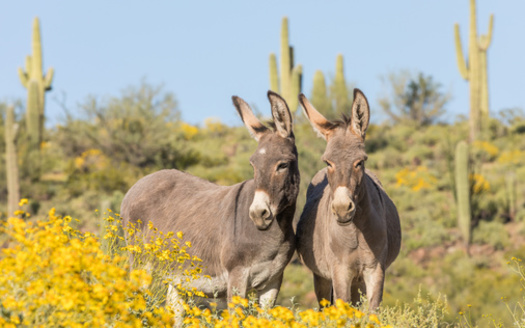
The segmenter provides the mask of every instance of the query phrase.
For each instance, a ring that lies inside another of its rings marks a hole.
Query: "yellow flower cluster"
[[[469,175],[469,180],[472,186],[472,192],[475,194],[479,194],[490,189],[490,183],[480,174],[474,173]]]
[[[478,150],[486,154],[491,159],[493,159],[497,157],[499,153],[499,149],[493,144],[487,141],[483,141],[477,140],[473,142],[473,146],[475,150]]]
[[[84,171],[97,170],[103,170],[109,166],[109,161],[107,157],[98,149],[89,149],[84,151],[81,155],[75,158],[74,163],[76,169]]]
[[[415,169],[405,168],[398,172],[397,172],[395,176],[396,180],[396,187],[407,186],[413,191],[419,191],[425,189],[430,189],[437,181],[436,177],[428,171],[428,168],[424,166],[417,166]]]
[[[133,260],[131,264],[133,268],[144,268],[150,272],[155,283],[150,289],[153,289],[156,296],[162,302],[165,300],[167,284],[173,283],[180,294],[186,298],[195,296],[206,297],[203,293],[190,286],[191,281],[202,277],[202,268],[201,264],[202,260],[196,256],[192,256],[187,252],[191,245],[190,241],[183,242],[183,233],[179,231],[176,234],[172,232],[164,233],[158,229],[150,222],[144,227],[147,229],[141,229],[142,223],[140,220],[136,224],[130,223],[124,228],[127,235],[128,245],[121,250],[128,252]],[[120,237],[117,232],[122,225],[120,218],[117,213],[117,218],[106,218],[111,221],[106,227],[106,235],[102,238],[113,240]]]
[[[145,324],[156,326],[172,326],[172,314],[165,308],[147,309],[147,303],[151,297],[149,291],[142,286],[152,278],[143,270],[134,270],[130,273],[125,266],[127,259],[122,256],[111,257],[103,253],[96,237],[89,233],[82,233],[73,229],[69,224],[71,217],[59,217],[53,208],[49,213],[47,220],[31,223],[18,218],[9,218],[0,230],[8,236],[8,247],[1,250],[0,257],[0,327],[100,327],[104,326],[125,327],[141,327]]]
[[[335,327],[370,328],[381,327],[386,328],[391,326],[381,324],[376,314],[368,315],[354,308],[340,300],[337,300],[335,305],[329,306],[328,302],[324,303],[325,307],[319,311],[311,309],[295,312],[288,308],[279,306],[269,309],[263,309],[258,306],[256,302],[238,297],[234,297],[231,303],[228,304],[228,309],[218,313],[215,308],[202,310],[196,307],[191,307],[185,304],[186,317],[184,323],[186,327],[196,328],[199,327],[211,327],[218,328],[229,327],[233,328],[244,327],[248,328],[281,327],[303,328],[314,327]]]
[[[498,158],[498,163],[505,164],[510,164],[519,165],[525,162],[525,152],[520,150],[511,150],[513,151],[508,151],[502,152]]]
[[[183,122],[181,125],[182,134],[186,140],[191,140],[194,136],[198,134],[199,131],[197,127],[191,125]]]

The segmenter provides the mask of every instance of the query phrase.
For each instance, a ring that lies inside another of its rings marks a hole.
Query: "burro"
[[[235,294],[245,298],[248,291],[255,290],[258,294],[260,303],[265,306],[273,306],[281,285],[284,270],[295,250],[295,237],[292,224],[300,182],[297,151],[292,126],[292,117],[284,99],[274,92],[268,92],[274,124],[269,128],[259,121],[245,101],[238,97],[232,97],[235,106],[249,132],[258,142],[258,147],[249,159],[254,171],[254,178],[231,186],[220,186],[176,169],[162,170],[140,179],[125,195],[121,208],[123,223],[133,222],[145,231],[149,222],[163,232],[183,232],[185,240],[191,241],[190,254],[202,258],[203,274],[211,277],[194,280],[191,285],[209,296],[230,301]],[[168,304],[177,309],[180,299],[174,288],[170,288],[167,297]]]
[[[300,103],[309,121],[318,134],[328,142],[322,158],[327,166],[316,174],[308,187],[306,204],[297,226],[297,246],[299,255],[304,264],[313,272],[315,291],[318,301],[338,299],[354,303],[359,302],[361,293],[368,297],[370,309],[376,309],[381,304],[385,277],[385,271],[396,258],[400,250],[401,234],[398,212],[377,178],[365,168],[367,157],[365,150],[365,138],[370,116],[368,101],[360,90],[355,88],[351,114],[337,121],[329,121],[310,104],[304,95],[299,96]]]

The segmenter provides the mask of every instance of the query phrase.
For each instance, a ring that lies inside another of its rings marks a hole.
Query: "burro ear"
[[[262,124],[259,120],[253,113],[253,112],[247,103],[241,98],[236,96],[232,96],[232,101],[238,112],[242,120],[250,133],[254,139],[258,141],[268,130],[268,128]]]
[[[276,128],[277,132],[281,137],[286,138],[293,137],[293,120],[290,111],[286,102],[281,96],[276,93],[272,91],[268,91],[268,98],[270,102],[271,106],[272,115]]]
[[[369,123],[370,115],[370,111],[368,102],[365,96],[361,90],[354,88],[354,100],[352,106],[351,120],[350,129],[353,133],[365,139],[366,133]]]
[[[322,114],[317,111],[314,107],[308,100],[304,94],[299,94],[299,101],[307,118],[318,135],[324,139],[327,140],[332,130],[331,128],[333,124],[325,118]]]

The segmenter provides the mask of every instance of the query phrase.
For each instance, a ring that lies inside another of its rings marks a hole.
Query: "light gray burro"
[[[323,299],[329,300],[341,299],[346,302],[358,303],[360,299],[360,292],[368,297],[370,309],[376,309],[382,301],[385,271],[396,258],[400,250],[401,236],[399,217],[395,206],[384,190],[378,179],[365,168],[366,154],[364,145],[366,132],[369,122],[369,106],[366,98],[360,90],[354,88],[354,99],[350,118],[345,116],[339,121],[329,121],[310,104],[303,94],[298,97],[308,119],[313,127],[327,142],[326,149],[322,157],[327,166],[316,174],[308,187],[306,204],[297,226],[297,246],[299,255],[304,264],[313,272],[315,292],[319,302]]]
[[[292,126],[292,118],[286,102],[276,93],[268,91],[275,128],[268,128],[258,120],[246,102],[235,96],[231,98],[249,132],[258,142],[257,149],[250,159],[254,172],[254,178],[231,186],[221,186],[174,169],[158,171],[139,180],[125,195],[121,208],[123,223],[142,221],[144,232],[149,221],[160,230],[166,232],[184,232],[184,239],[193,242],[189,252],[203,260],[203,275],[209,275],[211,279],[202,278],[194,281],[192,285],[209,296],[230,300],[235,295],[246,297],[248,291],[257,290],[261,305],[273,306],[281,285],[284,268],[289,262],[295,250],[295,237],[292,224],[300,182],[297,151]],[[177,293],[170,287],[168,304],[176,307]]]

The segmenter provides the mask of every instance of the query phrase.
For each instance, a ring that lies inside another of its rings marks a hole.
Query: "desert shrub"
[[[495,221],[481,221],[477,227],[473,231],[472,237],[473,243],[480,244],[488,244],[499,250],[503,250],[509,246],[510,242],[508,234],[504,226],[501,222]]]
[[[446,322],[445,316],[448,311],[448,306],[446,298],[439,296],[434,300],[429,294],[425,299],[421,295],[421,289],[412,303],[404,303],[396,302],[395,306],[382,308],[379,316],[382,322],[387,322],[394,327],[419,328],[427,328],[449,327],[452,325]]]
[[[95,326],[116,325],[126,327],[149,325],[167,326],[171,324],[171,316],[168,310],[161,307],[147,309],[151,293],[143,287],[152,279],[147,272],[140,269],[129,272],[123,265],[125,258],[121,256],[109,257],[102,252],[98,239],[90,233],[80,233],[69,226],[72,217],[58,217],[52,209],[46,220],[30,222],[14,217],[8,219],[1,231],[9,236],[8,243],[9,247],[2,249],[0,257],[0,309],[0,324],[5,327],[61,326],[78,327],[85,325]]]

